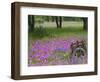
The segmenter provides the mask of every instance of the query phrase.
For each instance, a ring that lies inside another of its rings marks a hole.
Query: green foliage
[[[81,21],[83,20],[79,17],[63,17],[63,20],[66,21]]]
[[[47,62],[50,62],[56,59],[52,58],[49,57],[47,60],[49,61]]]
[[[35,21],[42,19],[45,21],[49,22],[50,21],[54,22],[55,21],[55,17],[58,17],[56,16],[35,16]],[[82,21],[82,18],[80,17],[66,17],[62,16],[63,21]]]
[[[63,54],[65,60],[69,59],[70,55],[67,51],[65,54]]]
[[[48,35],[48,34],[45,28],[39,27],[40,28],[35,28],[34,31],[29,33],[29,37],[36,38],[42,38]]]

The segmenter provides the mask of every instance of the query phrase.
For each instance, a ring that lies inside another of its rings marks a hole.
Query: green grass
[[[61,27],[63,28],[51,27],[53,28],[47,27],[49,28],[39,29],[35,28],[35,31],[34,32],[30,32],[28,33],[29,35],[28,34],[29,39],[34,39],[32,40],[39,39],[46,39],[60,37],[64,37],[67,36],[65,37],[76,36],[81,36],[79,37],[84,36],[88,35],[87,34],[87,31],[83,30],[83,28],[81,27]]]
[[[80,26],[79,28],[69,27],[66,28],[64,27],[60,28],[56,29],[58,28],[46,28],[47,32],[51,33],[49,34],[54,34],[54,35],[58,36],[62,35],[60,36],[65,35],[66,37],[66,34],[82,34],[86,32],[84,31],[83,30]]]

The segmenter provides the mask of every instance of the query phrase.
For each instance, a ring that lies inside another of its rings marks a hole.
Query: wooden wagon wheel
[[[73,51],[72,56],[74,55],[78,57],[83,56],[86,54],[86,50],[83,48],[79,47],[77,48]]]

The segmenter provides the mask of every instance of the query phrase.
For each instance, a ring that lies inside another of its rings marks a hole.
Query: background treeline
[[[57,29],[58,28],[62,28],[62,24],[63,22],[72,21],[82,21],[83,23],[83,30],[87,30],[88,28],[88,22],[87,18],[79,17],[70,17],[56,16],[38,16],[32,15],[28,15],[28,21],[29,31],[34,31],[35,25],[36,24],[40,25],[40,27],[42,23],[43,24],[45,22],[55,22],[56,24]]]

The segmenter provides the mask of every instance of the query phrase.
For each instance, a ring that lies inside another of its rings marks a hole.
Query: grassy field
[[[84,28],[80,27],[75,28],[73,27],[69,27],[65,28],[67,27],[58,28],[54,27],[54,28],[47,27],[49,28],[38,29],[40,28],[35,28],[34,32],[29,32],[29,39],[35,40],[36,39],[47,39],[59,37],[67,37],[74,36],[81,37],[85,37],[87,34],[87,32],[82,29]]]
[[[56,23],[54,22],[44,22],[43,26],[44,24],[44,27],[43,28],[39,28],[35,27],[34,30],[34,32],[28,32],[28,34],[29,40],[42,39],[47,39],[54,38],[58,37],[56,38],[61,37],[68,37],[72,36],[81,37],[86,37],[87,35],[87,31],[83,30],[83,22],[81,21],[76,22],[78,21],[67,21],[62,23],[62,28],[58,28],[56,27]]]

